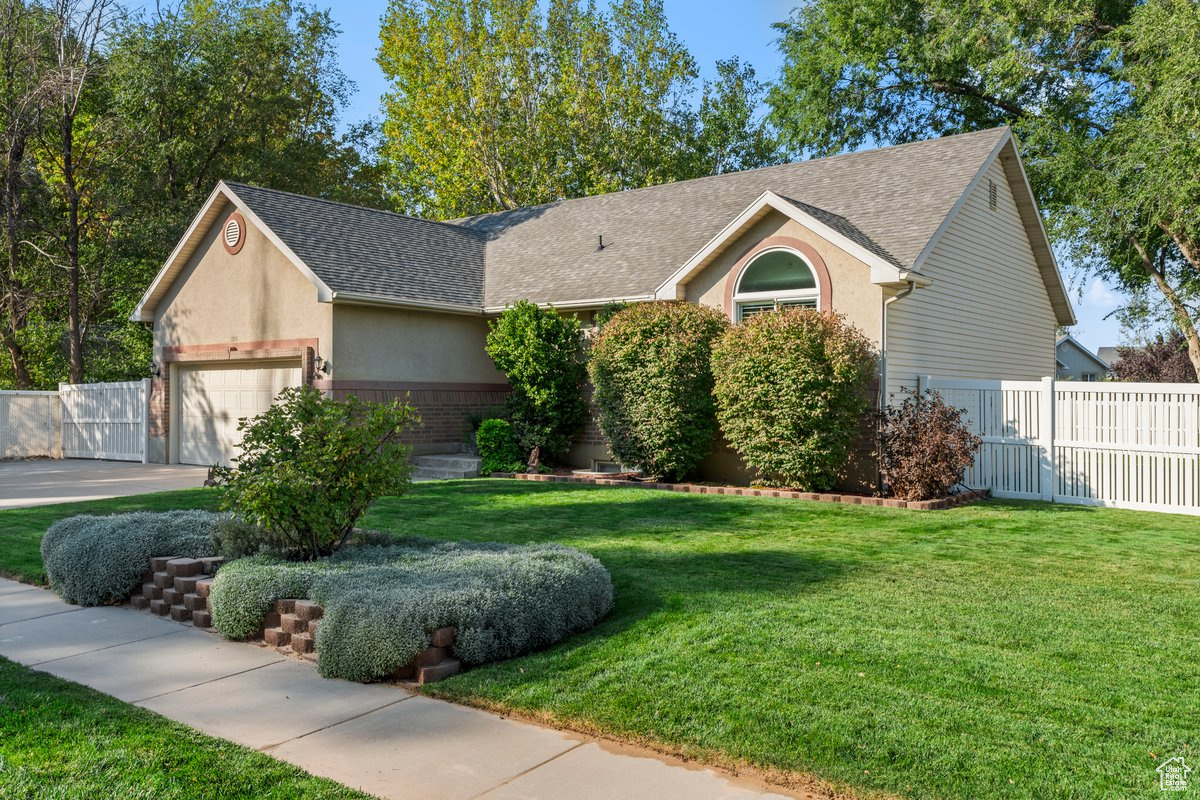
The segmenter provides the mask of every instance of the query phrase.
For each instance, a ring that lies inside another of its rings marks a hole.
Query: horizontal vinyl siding
[[[1001,164],[997,159],[973,191],[920,270],[934,282],[890,306],[888,321],[888,392],[898,392],[901,387],[915,387],[917,375],[953,378],[1032,380],[1055,374],[1056,319]],[[997,210],[989,209],[989,179],[997,184]]]

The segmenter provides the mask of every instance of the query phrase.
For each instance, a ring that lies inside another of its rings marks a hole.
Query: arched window
[[[755,256],[743,270],[739,277],[733,297],[734,307],[734,319],[739,322],[757,313],[784,307],[804,307],[817,309],[820,292],[815,273],[810,263],[793,249],[778,248],[765,251]]]

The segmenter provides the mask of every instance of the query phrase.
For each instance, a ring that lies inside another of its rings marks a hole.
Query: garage
[[[215,364],[181,365],[179,371],[179,463],[199,465],[228,464],[238,451],[241,435],[237,428],[239,419],[256,416],[269,408],[275,396],[283,389],[301,385],[301,369],[298,362],[288,361],[248,365],[241,363],[235,365]]]

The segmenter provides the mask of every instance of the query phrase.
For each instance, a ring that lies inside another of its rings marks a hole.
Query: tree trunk
[[[1183,334],[1187,343],[1189,360],[1200,382],[1200,336],[1186,306],[1176,291],[1169,283],[1144,246],[1136,237],[1132,237],[1131,241],[1138,254],[1147,273],[1153,280],[1170,305],[1178,327]]]
[[[11,365],[15,389],[28,389],[33,387],[33,382],[28,370],[25,354],[17,335],[23,326],[25,311],[22,307],[22,293],[18,276],[18,267],[21,256],[20,243],[20,229],[22,218],[20,198],[20,168],[25,152],[25,136],[14,131],[11,135],[5,166],[5,179],[3,200],[5,221],[5,254],[8,260],[6,276],[0,276],[0,287],[3,291],[3,328],[0,332],[0,338]]]
[[[76,183],[74,158],[73,102],[69,100],[64,103],[62,123],[62,162],[67,208],[67,227],[65,240],[67,260],[68,290],[69,382],[75,385],[83,382],[82,321],[80,314],[79,292],[81,276],[79,254],[80,228],[79,223],[79,195]]]

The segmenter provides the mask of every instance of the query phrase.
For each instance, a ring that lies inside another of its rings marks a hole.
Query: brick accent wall
[[[318,380],[313,385],[340,400],[352,394],[365,401],[386,402],[397,399],[403,400],[414,406],[422,417],[422,426],[406,435],[405,442],[420,451],[454,446],[466,441],[469,430],[469,417],[503,406],[508,393],[507,384],[462,384],[448,383],[386,382]]]

